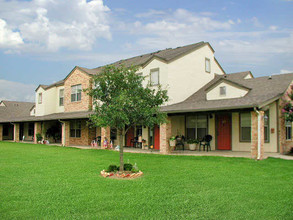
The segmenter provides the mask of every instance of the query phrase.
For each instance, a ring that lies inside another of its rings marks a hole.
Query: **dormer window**
[[[73,102],[80,101],[81,99],[81,93],[82,87],[80,83],[79,85],[75,85],[71,87],[71,102]]]
[[[226,86],[223,86],[218,88],[220,88],[220,96],[226,96]]]
[[[154,86],[159,85],[159,68],[155,68],[157,69],[152,69],[150,72],[150,82],[151,86]]]
[[[39,93],[38,96],[38,104],[42,104],[42,93]]]
[[[208,74],[209,73],[211,72],[211,68],[210,59],[209,58],[205,58],[205,70]]]

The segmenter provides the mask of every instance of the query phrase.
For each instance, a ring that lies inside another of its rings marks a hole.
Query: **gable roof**
[[[27,102],[8,101],[2,101],[2,104],[3,102],[5,106],[0,106],[0,121],[9,121],[19,117],[25,117],[30,116],[30,111],[32,107],[33,107],[35,103]]]
[[[241,73],[227,74],[226,77],[218,75],[211,81],[195,93],[182,102],[162,107],[162,111],[167,112],[182,112],[211,111],[215,110],[236,109],[245,108],[260,107],[264,104],[268,102],[272,102],[276,100],[282,96],[285,92],[293,80],[293,73],[288,74],[274,75],[271,77],[266,76],[248,79],[244,79],[245,75],[242,71]],[[224,78],[241,85],[251,89],[244,97],[227,99],[215,100],[206,100],[206,89],[213,85]]]

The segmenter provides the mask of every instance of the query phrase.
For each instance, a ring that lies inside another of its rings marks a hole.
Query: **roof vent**
[[[272,78],[271,74],[268,78],[270,81]]]

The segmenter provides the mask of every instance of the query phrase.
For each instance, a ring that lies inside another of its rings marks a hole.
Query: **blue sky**
[[[240,0],[236,1],[196,0],[165,0],[157,1],[151,0],[145,1],[135,0],[95,0],[91,1],[81,0],[60,1],[56,0],[9,1],[0,0],[0,99],[31,101],[34,99],[34,90],[38,84],[50,84],[63,78],[72,70],[75,65],[91,68],[106,64],[125,58],[166,48],[175,47],[202,41],[209,41],[216,51],[215,56],[227,73],[249,70],[256,76],[293,72],[293,0]]]

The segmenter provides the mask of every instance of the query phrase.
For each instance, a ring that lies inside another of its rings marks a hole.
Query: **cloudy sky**
[[[227,73],[240,71],[251,70],[255,76],[259,76],[280,73],[293,72],[293,0],[192,0],[134,0],[94,0],[90,1],[82,0],[0,0],[0,100],[11,100],[34,101],[34,90],[38,84],[50,84],[63,78],[72,70],[75,65],[91,68],[106,64],[125,58],[161,49],[180,46],[201,41],[209,41],[216,51],[215,55]]]

